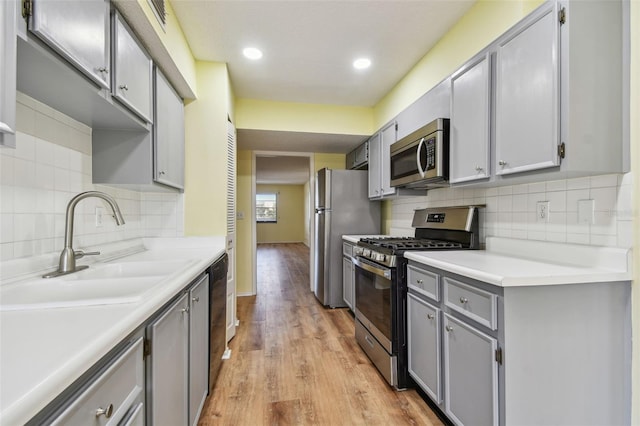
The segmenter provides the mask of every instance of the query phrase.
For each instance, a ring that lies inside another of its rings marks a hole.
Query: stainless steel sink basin
[[[129,262],[122,262],[98,264],[80,272],[51,279],[38,278],[31,280],[13,283],[0,287],[0,311],[57,308],[113,304],[132,303],[140,301],[146,293],[153,289],[168,277],[179,272],[189,265],[192,261],[171,261],[167,262],[155,261]]]

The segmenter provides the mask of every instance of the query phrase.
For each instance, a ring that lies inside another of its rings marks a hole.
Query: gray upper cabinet
[[[395,119],[397,123],[397,140],[399,140],[432,121],[438,118],[449,118],[450,110],[450,79],[447,78],[428,91],[412,104],[402,111],[398,115]]]
[[[112,90],[113,96],[142,118],[148,122],[152,122],[153,115],[152,106],[152,94],[153,90],[152,75],[153,64],[150,57],[135,37],[129,27],[118,13],[114,11],[112,20],[113,50],[113,79]]]
[[[381,199],[396,194],[396,188],[390,185],[390,147],[396,140],[396,122],[393,121],[372,137],[368,141],[369,153],[369,198],[374,199]]]
[[[516,30],[506,36],[498,43],[497,58],[496,97],[496,174],[501,175],[541,169],[559,165],[558,147],[560,133],[559,129],[560,111],[559,82],[560,74],[558,57],[559,53],[559,26],[557,10],[557,3],[549,2],[526,19]]]
[[[95,83],[106,89],[110,89],[110,4],[109,0],[87,0],[70,3],[62,3],[69,7],[62,7],[60,1],[50,0],[34,0],[30,24],[30,30],[67,60],[73,64]]]
[[[154,181],[180,189],[184,189],[184,145],[185,141],[184,110],[183,101],[156,67],[154,75],[155,86],[154,127]]]
[[[1,27],[0,32],[0,145],[10,147],[15,147],[16,113],[16,68],[17,64],[16,53],[16,1],[0,1],[0,23]]]
[[[450,132],[450,183],[456,183],[465,182],[488,178],[490,174],[490,125],[491,103],[491,56],[488,52],[473,59],[451,77],[451,109]]]

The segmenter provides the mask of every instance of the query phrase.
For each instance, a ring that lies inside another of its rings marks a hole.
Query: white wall
[[[33,99],[18,92],[17,117],[17,149],[0,148],[0,261],[60,251],[63,247],[66,205],[73,196],[86,190],[97,190],[105,192],[115,197],[123,214],[126,224],[118,228],[110,214],[110,208],[100,200],[93,198],[83,200],[76,207],[74,238],[74,247],[88,246],[125,239],[146,236],[183,236],[183,194],[171,193],[144,193],[92,184],[91,132],[90,128]],[[103,227],[95,227],[95,206],[104,206]]]
[[[509,237],[513,238],[629,248],[633,246],[632,205],[632,175],[628,173],[571,179],[489,188],[451,188],[430,190],[426,196],[397,199],[392,202],[391,232],[413,235],[411,220],[415,208],[478,204],[486,204],[486,208],[481,209],[481,244],[489,236]],[[577,218],[577,206],[580,199],[592,199],[595,203],[595,224],[579,224]],[[536,201],[550,201],[549,224],[536,221]]]

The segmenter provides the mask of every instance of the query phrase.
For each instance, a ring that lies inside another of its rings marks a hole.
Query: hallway
[[[354,336],[353,318],[347,309],[327,310],[320,305],[309,290],[309,249],[302,244],[259,244],[258,249],[258,296],[238,298],[238,316],[240,323],[236,336],[230,343],[232,359],[224,361],[213,394],[205,404],[199,425],[432,425],[442,424],[415,391],[396,392],[390,388],[357,345]]]

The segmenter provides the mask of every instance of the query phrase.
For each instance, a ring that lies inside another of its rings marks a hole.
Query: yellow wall
[[[374,127],[378,129],[442,80],[448,76],[474,55],[485,47],[500,35],[532,10],[544,1],[535,1],[517,0],[509,1],[479,0],[440,40],[416,65],[374,108]]]
[[[310,247],[310,230],[312,221],[311,217],[310,188],[310,183],[308,180],[304,185],[304,204],[305,202],[304,209],[304,238],[303,243],[308,247]]]
[[[227,138],[227,120],[230,85],[226,63],[196,62],[198,91],[198,99],[185,106],[185,134],[186,138],[185,155],[185,234],[191,236],[226,235],[226,200]]]
[[[167,51],[186,82],[193,92],[197,94],[197,80],[196,61],[192,54],[183,32],[177,20],[170,2],[164,3],[167,9],[165,29],[163,29],[158,22],[149,4],[148,0],[138,0],[138,4],[146,16],[149,22],[155,31],[158,38]]]
[[[308,104],[247,99],[236,99],[236,106],[237,128],[300,132],[339,134],[368,135],[373,132],[372,108],[364,107],[329,105]]]
[[[236,226],[237,233],[236,240],[237,265],[236,272],[236,288],[239,295],[252,293],[253,265],[253,256],[251,218],[251,212],[253,207],[252,194],[252,177],[254,173],[252,163],[253,151],[241,150],[237,154],[237,164],[236,211],[243,214],[243,219],[237,219]]]
[[[304,224],[305,220],[304,215],[305,210],[304,185],[256,185],[256,194],[271,193],[277,193],[277,223],[256,223],[256,237],[257,243],[304,242]]]
[[[315,172],[323,168],[335,169],[338,170],[346,168],[346,154],[319,153],[315,153],[314,158]]]
[[[631,125],[630,133],[631,145],[631,168],[633,175],[633,201],[634,211],[633,215],[634,244],[633,261],[634,267],[634,278],[632,290],[633,351],[632,402],[632,424],[640,426],[640,1],[634,0],[631,3],[631,67],[630,72],[631,78],[630,97],[631,103],[630,107]]]

